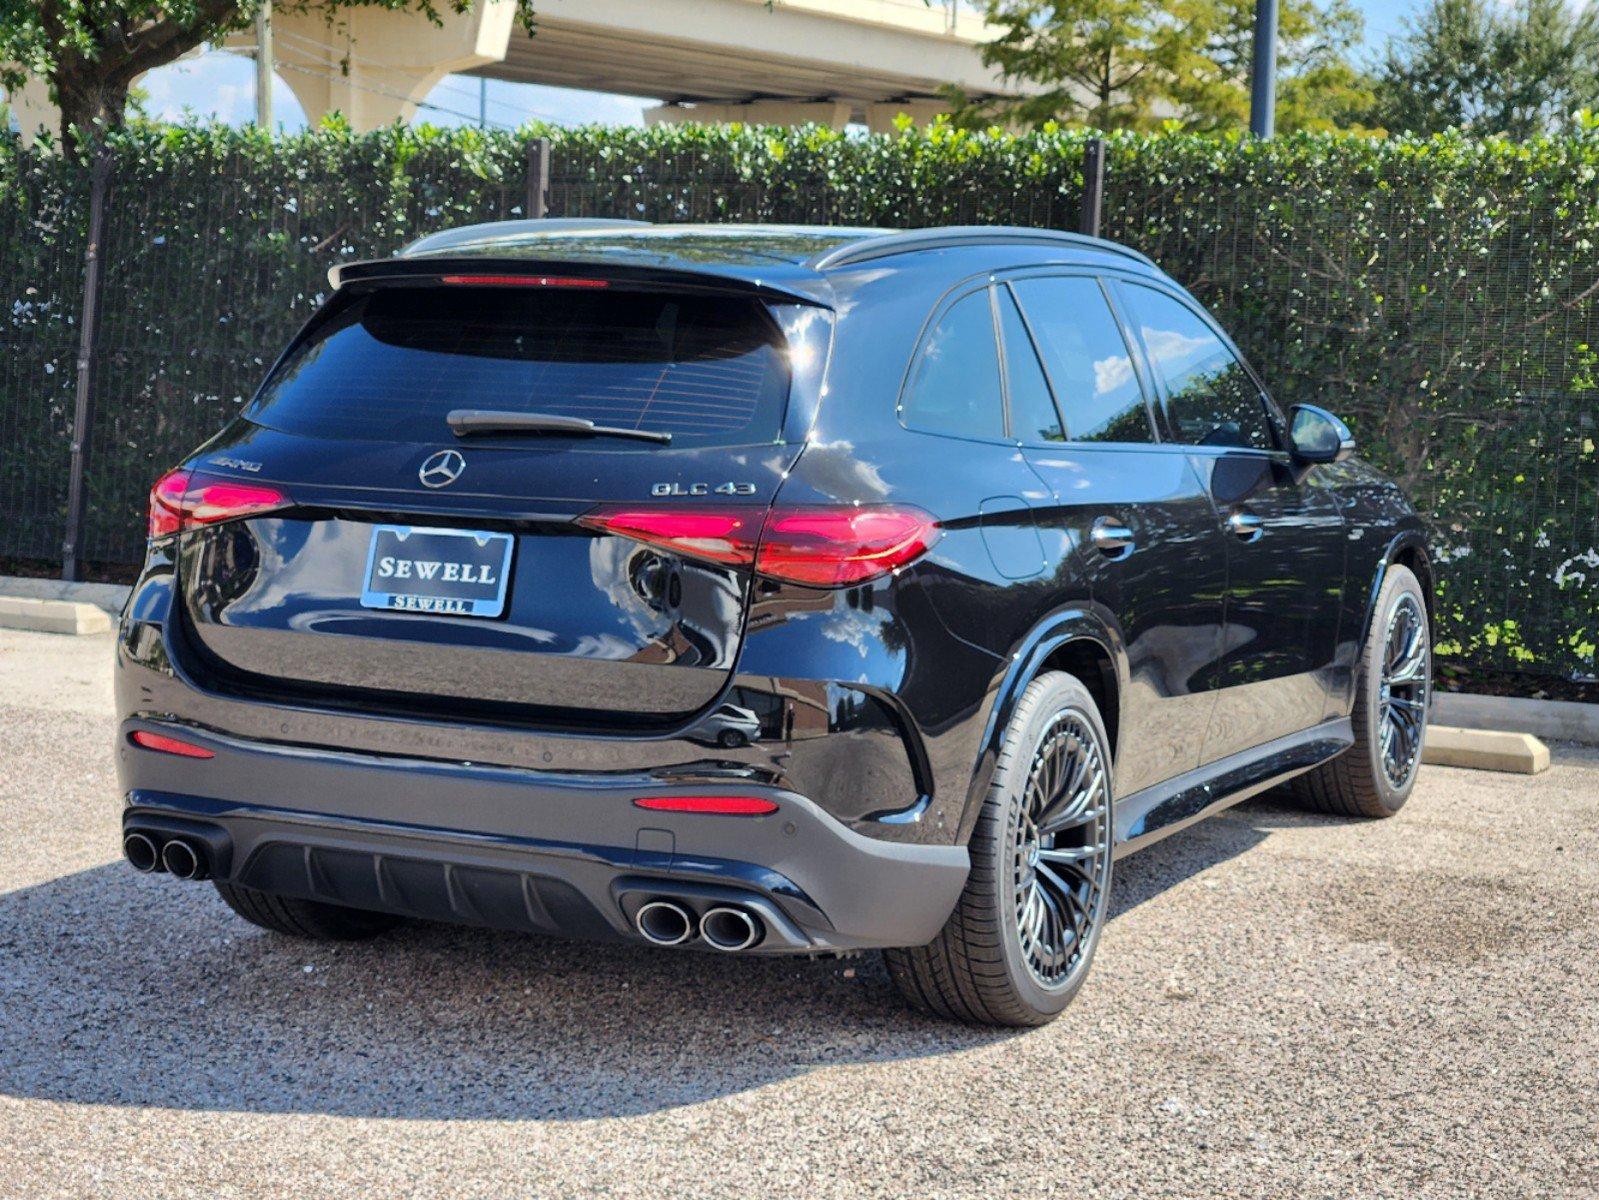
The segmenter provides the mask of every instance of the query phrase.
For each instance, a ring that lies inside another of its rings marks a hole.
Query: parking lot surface
[[[1117,865],[1115,912],[1089,981],[1062,1020],[1030,1033],[970,1030],[903,1011],[876,959],[777,961],[584,945],[429,924],[356,946],[315,946],[264,933],[233,918],[210,887],[136,875],[119,860],[108,639],[0,633],[0,1197],[120,1196],[841,1197],[1599,1197],[1599,752],[1558,746],[1552,771],[1531,779],[1426,767],[1410,806],[1385,824],[1314,818],[1271,798],[1241,806]]]

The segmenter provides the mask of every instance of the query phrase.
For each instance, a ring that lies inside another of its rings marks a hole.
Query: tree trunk
[[[61,111],[61,134],[63,147],[73,144],[75,139],[74,128],[81,130],[88,142],[97,141],[107,132],[123,127],[131,84],[119,76],[107,78],[88,73],[76,75],[64,65],[58,70],[55,81],[58,101]]]

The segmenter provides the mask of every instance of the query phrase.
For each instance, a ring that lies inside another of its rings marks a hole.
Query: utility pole
[[[486,129],[487,121],[487,76],[480,76],[479,113],[478,121],[480,130]]]
[[[255,19],[256,52],[255,57],[255,93],[256,123],[259,128],[270,132],[273,123],[272,102],[272,90],[274,71],[274,55],[271,19],[271,0],[262,0]]]
[[[1105,142],[1096,136],[1085,143],[1083,164],[1084,188],[1082,199],[1079,232],[1091,237],[1099,237],[1102,216],[1105,170]]]
[[[1265,139],[1273,136],[1275,124],[1275,99],[1278,16],[1278,0],[1256,0],[1251,81],[1250,129],[1254,136]]]
[[[87,239],[85,249],[84,291],[79,321],[80,336],[75,385],[75,403],[70,446],[68,509],[62,559],[62,580],[79,581],[84,557],[84,537],[89,497],[87,493],[86,474],[90,449],[100,306],[108,210],[107,197],[111,186],[112,164],[111,154],[102,143],[97,148],[91,171]]]

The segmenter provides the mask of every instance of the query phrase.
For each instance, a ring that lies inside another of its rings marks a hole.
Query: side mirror
[[[1352,432],[1342,420],[1324,409],[1311,405],[1299,404],[1290,409],[1290,434],[1293,456],[1302,462],[1316,464],[1342,462],[1354,453],[1356,445]]]

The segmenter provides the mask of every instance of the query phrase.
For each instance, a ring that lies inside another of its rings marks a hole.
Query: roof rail
[[[1103,239],[1077,233],[1035,228],[996,226],[946,226],[911,230],[866,238],[839,246],[811,260],[809,265],[818,271],[916,251],[982,244],[1030,244],[1073,247],[1120,255],[1152,267],[1156,265],[1147,256],[1128,247]]]
[[[488,243],[504,239],[566,234],[613,229],[647,227],[651,222],[621,219],[583,218],[537,218],[483,223],[447,229],[418,239],[401,248],[395,257],[408,257],[413,255]]]

